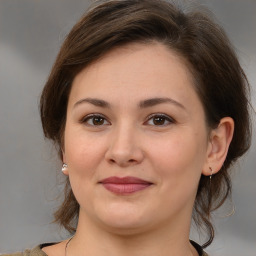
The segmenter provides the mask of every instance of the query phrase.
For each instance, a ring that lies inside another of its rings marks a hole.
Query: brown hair
[[[67,103],[73,79],[82,69],[98,59],[111,49],[133,42],[149,43],[153,41],[159,41],[181,56],[186,59],[195,81],[195,88],[203,104],[208,125],[211,129],[217,126],[221,118],[228,116],[233,118],[235,123],[235,132],[224,164],[219,172],[212,177],[211,186],[209,186],[209,178],[202,175],[199,183],[198,190],[194,206],[193,219],[198,226],[205,229],[208,235],[208,240],[202,247],[208,246],[214,238],[214,230],[210,218],[212,212],[221,206],[231,193],[231,181],[228,169],[238,158],[246,152],[250,145],[251,134],[248,110],[248,102],[249,88],[247,80],[229,41],[223,29],[218,25],[203,11],[197,10],[186,12],[179,7],[164,0],[115,0],[106,1],[92,9],[76,24],[68,35],[61,48],[46,84],[43,90],[40,103],[42,124],[45,136],[53,140],[56,144],[62,157],[61,148],[66,116]],[[67,178],[64,201],[55,215],[56,220],[70,232],[74,232],[76,228],[76,223],[78,216],[79,206],[73,194]]]

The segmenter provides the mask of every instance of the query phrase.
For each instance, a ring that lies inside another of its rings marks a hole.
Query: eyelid
[[[150,115],[147,117],[145,124],[146,123],[151,119],[154,117],[162,117],[166,119],[171,124],[176,123],[176,120],[168,115],[163,113],[154,113]],[[168,125],[169,125],[169,124],[165,125],[167,124],[163,125],[158,125],[163,127]],[[156,124],[155,126],[157,126]]]
[[[79,121],[80,123],[85,124],[89,126],[98,126],[96,125],[89,124],[87,121],[91,118],[96,117],[99,117],[105,119],[103,120],[108,122],[108,124],[97,125],[99,126],[107,125],[111,125],[110,121],[106,117],[105,115],[98,113],[91,113],[87,115],[82,117]],[[160,117],[164,118],[169,122],[168,124],[160,125],[151,125],[154,126],[162,126],[162,127],[166,126],[170,124],[176,123],[175,119],[174,119],[168,115],[164,113],[154,113],[152,114],[151,114],[147,117],[145,122],[143,123],[145,124],[149,122],[152,118],[156,117]]]
[[[97,126],[95,125],[91,125],[86,122],[91,118],[96,117],[100,117],[107,121],[109,126],[111,124],[109,120],[102,114],[98,113],[92,113],[90,114],[89,114],[85,116],[82,117],[79,122],[83,124],[85,124],[89,126]],[[99,125],[99,126],[103,126],[104,124],[103,125]]]

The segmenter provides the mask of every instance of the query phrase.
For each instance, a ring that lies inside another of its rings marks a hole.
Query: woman
[[[229,168],[250,146],[250,124],[248,112],[248,84],[245,75],[223,30],[202,12],[194,11],[186,13],[176,6],[167,2],[158,0],[123,0],[121,1],[106,1],[92,9],[76,24],[64,42],[41,96],[41,118],[45,136],[56,143],[63,164],[62,171],[67,177],[65,200],[55,215],[56,221],[74,235],[69,239],[58,243],[41,245],[32,250],[28,250],[25,255],[119,255],[208,255],[202,250],[211,243],[214,237],[214,231],[211,221],[211,213],[222,205],[231,192]],[[189,239],[189,234],[192,216],[198,227],[206,230],[205,243],[202,247]]]

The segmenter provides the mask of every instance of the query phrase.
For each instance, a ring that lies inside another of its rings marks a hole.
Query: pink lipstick
[[[117,177],[113,176],[105,179],[99,182],[105,187],[105,188],[111,192],[122,195],[131,194],[145,189],[152,185],[152,183],[135,177],[129,177],[131,176],[123,177]]]

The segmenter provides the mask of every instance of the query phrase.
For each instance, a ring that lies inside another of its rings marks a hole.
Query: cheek
[[[104,143],[96,143],[96,141],[91,135],[90,137],[80,132],[75,133],[74,131],[70,132],[67,130],[65,135],[65,153],[66,161],[68,165],[70,183],[74,194],[77,200],[80,205],[90,205],[90,198],[95,185],[98,181],[98,169],[104,154]]]
[[[160,175],[163,180],[168,181],[168,185],[173,187],[179,185],[185,186],[192,183],[196,186],[200,177],[205,158],[205,154],[206,150],[205,142],[202,137],[195,134],[191,132],[183,132],[181,133],[172,135],[168,140],[164,140],[160,142],[156,142],[154,147],[152,147],[151,154],[153,160],[154,158],[154,169],[158,171]]]
[[[84,177],[93,176],[98,165],[104,154],[104,140],[99,143],[91,136],[86,136],[80,132],[72,132],[72,135],[67,129],[65,139],[65,155],[66,161],[69,167],[69,172],[71,176],[74,175],[78,176],[79,178]]]
[[[155,151],[151,153],[155,155],[154,168],[158,173],[161,197],[163,198],[164,206],[167,212],[179,212],[183,209],[189,209],[186,207],[192,207],[194,202],[201,174],[204,156],[202,148],[200,151],[198,141],[191,136],[186,136],[176,136],[168,143],[164,143],[161,148],[159,145]]]

